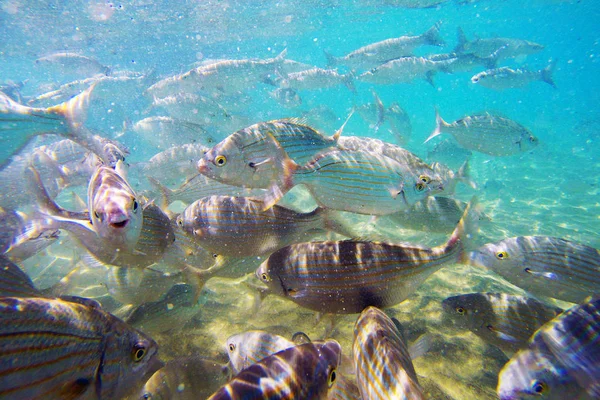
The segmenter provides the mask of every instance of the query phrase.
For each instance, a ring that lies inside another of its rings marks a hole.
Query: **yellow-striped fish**
[[[475,232],[476,226],[471,210],[474,206],[473,201],[465,210],[463,217],[447,242],[441,246],[430,248],[400,244],[351,240],[302,243],[282,248],[271,255],[256,271],[257,278],[267,285],[271,293],[288,298],[301,306],[324,313],[358,313],[368,306],[384,308],[400,303],[410,296],[427,277],[444,266],[464,260],[470,235]]]
[[[485,341],[498,347],[503,351],[511,353],[525,347],[529,339],[538,328],[561,313],[562,309],[544,304],[533,298],[497,293],[471,293],[446,298],[442,303],[442,308],[456,326],[461,328],[470,330]]]
[[[328,394],[336,383],[337,377],[337,371],[341,358],[341,347],[336,340],[328,340],[323,342],[302,344],[276,353],[243,370],[228,383],[211,396],[208,400],[257,400],[261,399],[278,400],[292,400],[301,399],[322,400],[327,399]]]
[[[367,307],[360,315],[354,327],[354,335],[353,350],[358,386],[363,399],[375,400],[402,399],[425,399],[424,395],[419,383],[408,349],[398,329],[392,320],[382,311],[374,307]]]
[[[560,238],[545,236],[523,236],[510,238],[494,243],[486,244],[469,255],[469,263],[476,266],[482,266],[492,270],[513,284],[533,294],[550,297],[574,303],[579,303],[587,297],[598,293],[600,286],[600,251],[596,249],[585,245]]]
[[[153,340],[104,311],[92,302],[80,299],[75,302],[42,298],[24,298],[2,297],[0,301],[0,376],[0,399],[65,399],[92,398],[96,399],[121,398],[162,366],[157,357],[158,346]]]

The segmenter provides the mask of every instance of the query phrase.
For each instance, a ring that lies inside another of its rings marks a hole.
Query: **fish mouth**
[[[125,219],[125,220],[117,222],[110,223],[109,225],[114,228],[121,229],[126,227],[129,222],[129,219]]]

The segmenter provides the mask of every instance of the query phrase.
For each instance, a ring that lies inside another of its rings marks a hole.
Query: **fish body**
[[[167,150],[172,148],[181,142],[188,143],[194,143],[194,145],[205,146],[214,144],[218,141],[210,132],[201,125],[193,122],[175,119],[171,117],[159,116],[155,116],[142,119],[133,124],[132,131],[140,135],[148,142],[160,150]]]
[[[348,87],[348,89],[354,92],[356,91],[353,83],[354,75],[350,73],[343,75],[339,74],[336,70],[328,69],[327,70],[315,67],[308,70],[306,70],[289,74],[279,83],[282,88],[290,88],[296,90],[311,90],[328,88],[343,84]]]
[[[201,143],[191,143],[174,146],[160,152],[151,157],[143,167],[143,173],[164,184],[167,184],[174,180],[179,181],[183,178],[190,178],[197,175],[196,164],[210,148]]]
[[[375,307],[367,307],[360,315],[354,327],[353,352],[358,386],[363,399],[424,399],[425,397],[419,383],[407,346],[394,322],[383,312]]]
[[[151,106],[162,108],[168,112],[171,117],[182,120],[195,121],[197,120],[207,124],[212,120],[216,122],[229,119],[230,115],[225,108],[214,100],[194,93],[181,92],[162,98],[154,98]]]
[[[136,306],[145,303],[157,301],[175,284],[181,281],[180,273],[167,272],[157,271],[153,269],[146,268],[142,269],[113,266],[109,268],[105,285],[107,290],[111,297],[123,304],[132,304]]]
[[[0,301],[0,331],[2,351],[0,355],[0,397],[5,399],[44,398],[120,398],[139,382],[156,371],[161,365],[157,358],[158,345],[151,339],[100,308],[92,302],[80,300],[76,302],[43,298],[25,298],[3,297]]]
[[[397,143],[402,145],[408,143],[412,134],[412,125],[408,114],[396,101],[387,108],[385,115],[390,127],[389,129],[395,138]]]
[[[293,108],[298,107],[302,105],[302,100],[299,94],[292,88],[278,88],[273,91],[269,93],[270,96],[283,106],[287,108]]]
[[[262,331],[248,331],[243,333],[231,336],[227,339],[226,350],[229,358],[233,373],[236,374],[267,357],[278,352],[294,347],[296,343],[281,336]]]
[[[596,399],[600,397],[600,299],[596,298],[579,305],[575,306],[543,325],[532,337],[527,348],[516,353],[500,372],[497,391],[501,400],[538,398],[557,399]]]
[[[471,293],[446,298],[442,303],[442,308],[456,326],[460,328],[470,330],[486,342],[495,346],[506,352],[511,353],[526,347],[531,336],[543,325],[560,314],[563,310],[557,307],[547,305],[533,298],[497,293]]]
[[[276,146],[268,135],[272,135],[285,150],[290,158],[300,164],[306,163],[321,151],[337,147],[337,137],[326,137],[300,121],[283,119],[255,124],[240,130],[232,134],[203,155],[198,162],[198,171],[208,177],[230,185],[265,189],[270,187],[273,179],[280,175],[281,171],[280,165],[275,162],[274,155]]]
[[[326,53],[329,65],[344,65],[351,69],[360,70],[368,70],[378,66],[390,60],[412,55],[414,49],[425,45],[438,46],[443,46],[445,43],[439,35],[439,30],[440,24],[438,23],[419,36],[404,36],[388,39],[365,46],[353,51],[342,57],[335,57]]]
[[[85,56],[84,55],[72,52],[65,51],[63,52],[59,52],[36,59],[35,62],[38,65],[43,65],[45,64],[58,66],[67,71],[72,71],[72,72],[89,76],[97,74],[110,75],[111,70],[110,67],[105,66],[93,58]]]
[[[265,399],[276,400],[310,399],[319,400],[326,399],[337,378],[337,371],[341,358],[341,346],[334,339],[318,343],[308,343],[293,347],[274,354],[243,370],[229,382],[211,396],[208,400],[218,400],[222,399],[241,400]]]
[[[488,113],[477,114],[460,119],[452,123],[446,123],[436,110],[436,128],[425,142],[430,140],[444,132],[450,133],[463,148],[494,156],[507,156],[532,150],[539,144],[539,140],[526,128],[518,123],[507,118]]]
[[[541,81],[546,83],[556,89],[556,86],[553,80],[552,75],[554,64],[550,64],[549,66],[543,69],[535,71],[524,69],[514,69],[507,67],[502,67],[483,71],[471,77],[471,82],[488,88],[500,90],[510,88],[519,88],[524,87],[535,81]]]
[[[490,69],[495,68],[497,60],[493,55],[488,57],[482,58],[470,53],[447,53],[443,54],[436,54],[427,56],[427,59],[437,62],[448,62],[447,71],[453,73],[470,71],[478,67],[483,66]]]
[[[325,313],[360,313],[365,307],[372,306],[384,308],[400,303],[410,296],[427,277],[445,265],[461,261],[465,255],[467,235],[475,230],[474,222],[469,212],[472,207],[467,207],[464,216],[447,243],[437,247],[429,248],[408,245],[354,240],[314,242],[297,244],[285,247],[273,253],[256,271],[257,278],[267,285],[271,293],[288,298],[303,307]]]
[[[511,38],[480,38],[473,41],[468,41],[462,29],[458,27],[458,38],[459,44],[455,52],[462,53],[472,54],[480,58],[484,58],[492,56],[499,60],[538,53],[544,49],[544,46],[527,40]]]
[[[402,57],[388,61],[383,64],[361,74],[357,79],[364,82],[369,83],[386,85],[402,83],[409,83],[416,79],[424,79],[433,85],[433,75],[438,71],[443,70],[447,71],[447,67],[455,60],[439,61],[432,61],[423,57],[414,57]]]
[[[483,266],[492,270],[508,281],[534,295],[546,296],[578,304],[588,296],[596,294],[600,285],[600,253],[597,249],[578,243],[559,238],[544,236],[522,236],[510,238],[494,243],[486,244],[469,255],[469,263],[476,266]]]
[[[310,240],[316,233],[325,231],[325,210],[318,208],[310,213],[300,213],[284,207],[275,206],[264,211],[264,203],[259,200],[243,197],[217,196],[209,196],[196,201],[186,208],[178,218],[177,222],[189,236],[205,249],[226,256],[240,257],[266,255],[280,248],[290,244]]]

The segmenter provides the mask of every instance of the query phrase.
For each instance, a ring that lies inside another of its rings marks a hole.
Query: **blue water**
[[[522,88],[497,91],[470,83],[470,77],[484,68],[453,74],[437,73],[434,88],[423,79],[407,84],[373,86],[385,105],[397,101],[409,115],[414,130],[407,148],[425,159],[435,143],[422,144],[435,127],[435,106],[447,122],[481,111],[494,111],[525,125],[542,143],[531,152],[503,158],[474,154],[470,160],[474,180],[479,184],[478,196],[494,223],[485,236],[494,241],[510,236],[539,234],[563,237],[600,248],[600,176],[597,171],[600,165],[600,6],[592,0],[568,1],[530,0],[447,2],[435,8],[409,9],[392,6],[393,1],[218,1],[148,1],[110,2],[1,0],[0,11],[0,81],[25,82],[20,94],[25,98],[41,94],[70,81],[87,77],[72,71],[35,65],[36,58],[66,50],[89,56],[116,71],[129,70],[151,75],[148,83],[189,70],[195,62],[213,59],[272,58],[287,48],[287,58],[326,68],[325,50],[339,57],[364,45],[392,37],[422,34],[439,20],[446,48],[423,47],[416,50],[416,55],[450,52],[457,45],[456,28],[461,27],[469,39],[495,37],[521,38],[545,45],[544,50],[536,54],[502,61],[500,65],[538,70],[557,60],[553,76],[557,89],[539,81]],[[195,352],[217,357],[227,336],[250,328],[289,333],[302,330],[317,338],[326,331],[324,326],[312,322],[312,313],[271,295],[255,314],[250,291],[217,280],[207,285],[205,310],[176,335],[155,334],[166,359]],[[494,398],[495,378],[505,359],[504,355],[470,337],[448,335],[429,356],[415,361],[417,372],[436,383],[447,396],[458,399]],[[371,85],[356,81],[356,95],[342,85],[329,89],[301,92],[303,103],[299,108],[284,108],[267,95],[273,88],[260,83],[237,98],[228,98],[222,105],[251,123],[292,116],[326,104],[337,118],[318,127],[330,134],[340,126],[353,107],[372,102]],[[438,300],[450,294],[489,290],[519,292],[498,278],[464,266],[436,273],[409,301],[393,308],[391,312],[416,332],[431,331],[443,336],[444,327],[439,318]],[[129,131],[121,137],[124,122],[133,122],[160,112],[147,110],[151,102],[140,87],[134,91],[116,91],[91,100],[87,125],[107,138],[119,138],[131,151],[129,162],[140,165],[158,152]],[[59,257],[53,249],[27,263],[28,270],[41,284],[46,273],[56,278],[69,269],[71,256]],[[332,335],[349,352],[354,316],[341,318]],[[360,118],[352,117],[344,134],[375,136],[391,142],[395,139],[382,131],[374,134]],[[402,230],[394,238],[430,245],[441,241],[445,236]],[[474,192],[461,186],[456,197],[467,201]],[[150,189],[133,173],[136,190]],[[65,263],[53,273],[45,263],[54,258],[54,264]],[[455,371],[458,365],[464,365],[464,371]]]

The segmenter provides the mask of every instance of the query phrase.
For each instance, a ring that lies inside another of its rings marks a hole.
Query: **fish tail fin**
[[[455,53],[460,53],[464,52],[465,47],[468,42],[468,41],[464,32],[461,27],[457,27],[457,41],[458,43],[454,50]]]
[[[426,354],[430,349],[432,345],[433,337],[431,333],[426,333],[417,338],[410,346],[408,349],[411,359],[414,360]]]
[[[67,212],[59,206],[51,197],[48,193],[43,183],[39,173],[33,166],[30,166],[24,170],[24,174],[29,192],[34,195],[35,198],[42,211],[50,216],[59,216]]]
[[[338,61],[337,57],[334,56],[327,51],[325,50],[323,50],[327,60],[327,65],[328,67],[332,67],[337,65]]]
[[[445,41],[441,38],[440,33],[440,27],[442,22],[438,20],[431,28],[425,32],[422,36],[426,43],[433,46],[437,46],[441,47],[445,45]]]
[[[473,197],[465,209],[461,218],[450,238],[445,245],[446,251],[450,252],[457,248],[456,256],[457,262],[466,263],[468,259],[468,255],[469,243],[473,240],[479,229],[478,225],[479,215],[481,214],[481,210],[478,206],[477,196],[473,196]]]
[[[473,189],[477,189],[477,184],[472,179],[470,175],[469,160],[468,158],[461,166],[458,171],[457,174],[459,180],[469,186]]]
[[[284,61],[287,55],[287,48],[286,48],[280,52],[273,60],[276,63],[280,63]]]
[[[373,96],[375,107],[376,105],[377,113],[377,121],[375,125],[374,130],[377,132],[385,120],[386,110],[383,104],[383,103],[376,92],[373,88],[371,88],[371,92]]]
[[[442,132],[442,128],[448,126],[448,125],[442,118],[439,112],[439,110],[436,106],[435,111],[436,123],[436,127],[435,129],[425,141],[424,143],[426,143],[435,137],[441,134]]]
[[[355,107],[353,107],[343,124],[341,126],[335,133],[332,137],[333,140],[337,143],[346,125],[349,121],[350,119],[353,115],[355,111]]]
[[[425,75],[425,79],[432,87],[436,88],[435,84],[434,79],[436,72],[437,71],[432,70],[428,70]]]
[[[64,118],[69,128],[78,128],[86,117],[88,107],[91,95],[95,88],[97,83],[93,83],[90,87],[76,96],[65,102],[48,108],[46,110],[47,112],[61,116]]]
[[[343,78],[343,82],[346,87],[353,93],[355,94],[357,93],[356,88],[354,84],[355,75],[354,71],[350,71],[350,72],[344,75]]]
[[[194,289],[194,304],[197,304],[201,292],[204,286],[209,279],[216,275],[217,272],[227,265],[227,258],[220,255],[215,255],[215,261],[213,265],[206,269],[201,269],[187,264],[183,267],[182,272],[185,279]]]
[[[263,199],[263,212],[269,209],[274,205],[294,186],[293,177],[294,172],[299,168],[299,165],[292,160],[276,138],[269,132],[268,135],[275,147],[275,162],[276,168],[280,171],[278,176],[275,178]]]
[[[543,82],[547,83],[551,86],[556,89],[557,87],[554,81],[553,80],[553,72],[555,68],[557,60],[552,60],[548,66],[540,71],[541,79]]]
[[[147,178],[150,183],[160,194],[160,198],[158,206],[162,209],[166,209],[170,203],[171,204],[174,191],[160,183],[158,180],[148,175]]]

